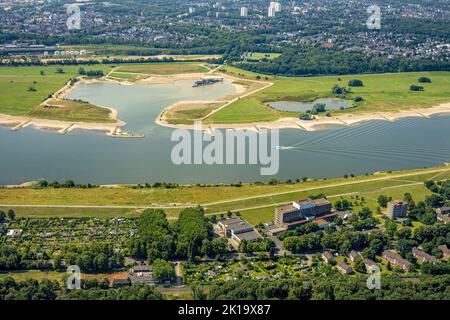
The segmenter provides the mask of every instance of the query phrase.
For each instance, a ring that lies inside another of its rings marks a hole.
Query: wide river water
[[[174,84],[154,85],[136,85],[128,86],[110,83],[83,84],[69,94],[68,98],[83,99],[95,104],[117,108],[119,112],[119,118],[127,122],[126,131],[145,134],[145,138],[114,138],[98,133],[77,130],[65,135],[53,132],[26,128],[16,132],[0,126],[0,184],[14,184],[41,178],[60,180],[73,179],[77,182],[102,184],[117,183],[137,183],[161,181],[183,183],[218,183],[266,181],[269,177],[260,175],[260,165],[174,165],[171,160],[171,149],[177,143],[169,141],[173,129],[158,126],[153,122],[162,109],[179,100],[211,100],[234,93],[234,86],[227,82],[199,88],[191,88],[191,81],[179,81]],[[430,119],[420,118],[409,118],[394,122],[373,121],[350,127],[334,128],[322,131],[308,132],[297,130],[280,130],[280,145],[292,147],[280,150],[280,169],[277,177],[281,179],[339,177],[345,174],[362,174],[375,171],[409,169],[441,165],[445,162],[450,162],[450,116],[435,116]]]

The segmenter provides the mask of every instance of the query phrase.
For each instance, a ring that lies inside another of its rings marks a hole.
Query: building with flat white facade
[[[240,12],[240,16],[243,17],[247,17],[248,15],[248,8],[244,7],[241,7]]]
[[[268,11],[268,17],[275,17],[275,7],[271,6],[269,6]]]
[[[281,4],[278,2],[271,2],[270,5],[271,6],[275,8],[275,12],[281,12]]]

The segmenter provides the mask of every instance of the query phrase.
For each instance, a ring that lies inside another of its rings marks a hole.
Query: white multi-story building
[[[248,8],[244,7],[241,7],[240,12],[240,16],[243,17],[247,17],[248,15]]]
[[[273,6],[269,6],[268,11],[268,17],[275,17],[275,7]]]
[[[189,7],[189,14],[191,14],[195,13],[195,7]]]
[[[275,8],[275,12],[281,12],[281,4],[278,2],[272,2],[271,1],[270,6],[273,6]]]

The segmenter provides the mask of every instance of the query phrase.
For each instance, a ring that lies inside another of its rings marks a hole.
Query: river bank
[[[52,130],[62,134],[65,134],[77,129],[106,132],[107,136],[118,137],[127,137],[131,138],[144,137],[140,134],[129,133],[121,129],[127,123],[119,119],[118,111],[114,108],[96,105],[98,107],[109,109],[111,111],[110,116],[114,121],[110,123],[90,122],[82,122],[59,120],[39,118],[28,116],[16,116],[5,114],[0,114],[0,125],[8,127],[15,131],[19,130],[26,127],[32,127],[41,130]],[[137,81],[130,81],[110,78],[106,76],[99,79],[80,78],[74,83],[69,82],[63,87],[54,93],[52,97],[47,99],[40,104],[40,106],[53,105],[55,100],[63,102],[66,96],[67,96],[82,84],[108,83],[112,83],[129,86],[142,84],[143,85],[171,84],[183,80],[197,80],[206,75],[203,73],[190,73],[191,74],[163,75],[153,75]],[[243,89],[236,85],[238,93]]]
[[[212,131],[216,129],[234,129],[259,131],[262,129],[297,129],[307,131],[312,131],[325,130],[331,127],[342,126],[350,126],[361,123],[376,120],[393,122],[401,119],[413,117],[424,118],[429,118],[434,115],[445,114],[450,114],[450,103],[446,103],[436,106],[427,108],[409,109],[396,112],[389,112],[350,114],[345,114],[338,116],[327,117],[325,116],[318,116],[313,120],[302,120],[292,117],[285,117],[269,122],[259,122],[232,124],[221,124],[219,123],[205,124],[204,130],[208,131]],[[155,121],[158,125],[166,127],[175,128],[192,129],[193,125],[173,124],[167,123],[164,118],[164,111]]]

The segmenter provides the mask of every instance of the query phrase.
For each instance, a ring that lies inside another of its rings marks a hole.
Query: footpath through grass
[[[245,185],[241,187],[221,186],[212,186],[206,187],[194,186],[165,189],[158,188],[136,189],[126,186],[114,188],[76,189],[56,189],[6,188],[0,189],[0,206],[3,210],[14,207],[19,216],[49,217],[54,216],[94,217],[137,216],[143,207],[164,206],[169,217],[174,218],[178,215],[182,206],[192,206],[199,205],[204,206],[207,214],[238,210],[252,223],[266,222],[273,220],[273,210],[276,205],[311,196],[322,194],[334,201],[341,197],[350,199],[357,194],[364,196],[367,200],[362,205],[376,209],[376,199],[380,193],[403,199],[404,192],[410,192],[417,201],[423,199],[430,192],[422,185],[424,181],[431,179],[450,179],[450,167],[441,167],[428,169],[388,173],[383,173],[360,177],[310,181],[297,183],[272,185]],[[55,208],[47,208],[37,207],[42,205],[55,206],[62,206]],[[101,208],[108,205],[112,208]],[[95,206],[87,208],[81,206]],[[139,210],[134,209],[139,206]]]

